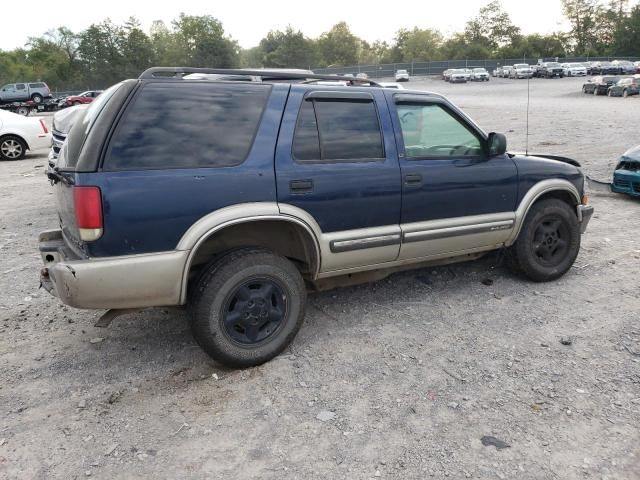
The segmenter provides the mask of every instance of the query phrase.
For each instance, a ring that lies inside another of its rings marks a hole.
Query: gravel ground
[[[640,230],[639,201],[609,194],[592,195],[596,211],[574,268],[558,282],[537,285],[512,276],[492,254],[477,262],[396,274],[378,283],[311,295],[305,324],[290,350],[266,365],[242,371],[227,370],[214,363],[193,342],[182,311],[156,310],[120,317],[106,330],[92,325],[101,313],[65,308],[38,287],[37,233],[57,225],[52,192],[42,173],[47,152],[36,152],[23,161],[0,163],[0,379],[0,479],[86,478],[295,479],[442,478],[515,479],[639,479],[640,475],[640,329],[638,322],[640,248],[634,235]],[[579,79],[531,80],[530,152],[566,154],[582,162],[587,175],[608,180],[617,156],[637,141],[640,99],[582,96]],[[486,129],[507,132],[512,150],[524,150],[527,81],[493,80],[485,84],[450,85],[438,80],[411,81],[409,86],[446,93]],[[509,448],[482,445],[486,435],[506,443]],[[571,345],[563,345],[560,338],[570,337]]]

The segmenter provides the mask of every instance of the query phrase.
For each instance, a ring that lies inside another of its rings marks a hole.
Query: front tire
[[[26,154],[27,146],[25,142],[19,137],[12,135],[7,135],[7,136],[0,138],[0,160],[20,160],[24,158]]]
[[[193,288],[189,304],[192,332],[197,342],[214,360],[231,367],[244,368],[261,364],[275,357],[289,345],[303,323],[306,300],[306,290],[304,282],[298,270],[289,260],[262,249],[246,248],[228,253],[205,268]]]
[[[510,264],[516,272],[522,274],[529,279],[538,282],[545,282],[554,280],[565,274],[572,266],[578,254],[581,240],[578,219],[572,208],[566,203],[557,199],[549,199],[536,202],[528,212],[517,240],[509,250]]]

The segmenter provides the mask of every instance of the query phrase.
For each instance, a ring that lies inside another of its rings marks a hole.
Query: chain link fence
[[[426,61],[418,62],[364,65],[341,66],[322,68],[313,68],[314,72],[320,74],[352,74],[365,73],[372,78],[393,77],[398,69],[406,69],[411,76],[439,75],[447,69],[483,67],[490,71],[499,66],[512,65],[519,63],[537,64],[539,58],[525,57],[513,58],[474,60],[465,59],[461,60]],[[545,61],[555,61],[563,63],[622,60],[637,61],[640,57],[561,57],[541,59]]]

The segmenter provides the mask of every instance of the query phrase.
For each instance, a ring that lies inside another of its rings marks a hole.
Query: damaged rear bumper
[[[180,300],[182,276],[186,262],[188,251],[178,251],[100,258],[82,258],[67,246],[60,229],[41,232],[39,239],[39,248],[44,265],[40,275],[41,284],[48,292],[57,297],[65,304],[73,307],[89,309],[135,308],[178,305]]]

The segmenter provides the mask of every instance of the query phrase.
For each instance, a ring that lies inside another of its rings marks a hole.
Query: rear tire
[[[510,248],[508,252],[508,263],[515,272],[523,275],[529,279],[538,282],[552,281],[564,275],[572,266],[579,252],[581,240],[578,219],[572,208],[566,203],[557,199],[550,199],[537,202],[530,209],[525,219],[517,240]]]
[[[26,154],[27,146],[25,142],[19,137],[12,135],[8,135],[0,138],[0,160],[20,160],[24,158]]]
[[[34,94],[30,97],[33,102],[37,104],[42,103],[43,99],[42,95],[38,94]]]
[[[300,328],[304,318],[306,298],[305,284],[298,270],[289,260],[262,249],[254,248],[244,248],[227,254],[207,266],[194,285],[189,304],[192,332],[197,342],[214,360],[231,367],[244,368],[261,364],[273,358],[284,350],[291,342]]]

